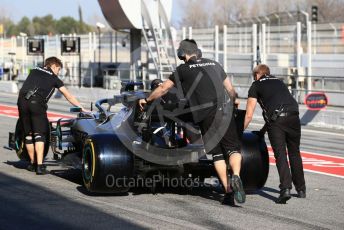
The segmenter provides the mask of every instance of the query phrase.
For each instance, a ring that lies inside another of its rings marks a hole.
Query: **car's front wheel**
[[[15,150],[17,155],[20,160],[30,161],[30,157],[29,156],[24,142],[25,138],[23,127],[22,123],[20,119],[18,119],[16,125],[14,137],[15,139]],[[44,157],[46,157],[49,151],[50,141],[50,129],[49,124],[47,121],[45,125],[46,127],[45,139],[44,152]]]

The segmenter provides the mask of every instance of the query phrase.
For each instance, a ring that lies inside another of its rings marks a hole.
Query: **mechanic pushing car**
[[[249,89],[244,126],[245,130],[252,119],[255,108],[258,101],[263,111],[263,116],[265,121],[268,134],[274,154],[280,179],[280,196],[277,198],[276,203],[284,203],[291,198],[290,191],[293,181],[299,198],[306,198],[306,190],[303,167],[302,160],[300,153],[300,148],[301,128],[300,124],[298,104],[290,93],[288,89],[282,81],[275,77],[270,75],[270,70],[267,65],[261,64],[254,68],[253,73],[254,81]],[[287,159],[286,147],[287,147],[291,171],[290,171]]]
[[[44,67],[45,68],[37,67],[31,71],[20,90],[17,105],[18,105],[19,115],[24,130],[25,138],[25,143],[30,159],[30,163],[27,169],[32,172],[36,171],[37,176],[49,173],[43,165],[43,160],[44,144],[48,130],[46,130],[48,122],[47,113],[47,104],[56,87],[72,105],[80,107],[83,109],[81,105],[78,101],[66,88],[63,83],[58,77],[59,71],[63,66],[61,60],[55,57],[50,57],[45,60]]]
[[[222,204],[234,205],[234,199],[239,203],[244,203],[246,198],[241,179],[239,175],[240,174],[242,157],[240,152],[241,148],[241,142],[238,136],[233,114],[226,114],[232,118],[228,120],[228,127],[222,123],[222,119],[225,113],[223,108],[225,95],[227,90],[232,104],[235,100],[235,91],[229,79],[220,64],[209,59],[201,58],[201,52],[198,48],[197,43],[192,39],[186,39],[181,41],[177,52],[179,59],[183,60],[185,63],[178,66],[173,74],[153,91],[147,98],[138,100],[142,110],[145,104],[163,96],[174,86],[181,88],[191,109],[194,122],[200,126],[202,137],[206,151],[213,155],[214,166],[225,190],[225,194]],[[212,146],[213,137],[218,135],[218,131],[225,126],[226,128],[224,135],[220,137],[216,143]],[[229,186],[226,160],[229,160],[229,165],[233,173]]]

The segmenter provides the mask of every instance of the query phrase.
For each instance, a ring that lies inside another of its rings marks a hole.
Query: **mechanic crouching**
[[[32,172],[36,171],[37,176],[49,173],[43,165],[44,146],[48,130],[47,129],[48,122],[47,113],[47,104],[56,87],[72,105],[80,107],[83,109],[81,105],[78,101],[66,88],[63,83],[58,77],[59,71],[63,66],[61,60],[55,57],[50,57],[45,60],[44,68],[37,67],[31,71],[20,90],[17,104],[19,112],[19,117],[24,131],[25,137],[24,141],[30,158],[30,163],[27,169]]]
[[[178,57],[185,62],[177,67],[175,71],[170,77],[156,88],[147,98],[139,100],[141,110],[145,104],[163,96],[174,86],[178,89],[183,90],[182,94],[186,96],[193,118],[194,122],[200,126],[203,142],[207,153],[212,154],[215,168],[225,191],[225,195],[222,204],[234,205],[234,199],[239,203],[244,203],[246,198],[242,183],[239,174],[240,174],[242,157],[240,152],[241,148],[241,142],[239,139],[233,114],[226,114],[232,118],[227,120],[229,124],[222,124],[224,113],[222,112],[226,90],[233,102],[235,98],[235,91],[229,79],[220,64],[212,60],[201,58],[201,53],[195,41],[191,39],[186,39],[181,41],[178,49]],[[233,174],[229,186],[226,161],[228,161]],[[225,129],[224,135],[217,138],[214,144],[214,137],[219,136],[219,129]]]
[[[257,102],[259,103],[263,111],[263,116],[266,123],[264,127],[267,128],[268,135],[275,157],[280,180],[280,194],[275,203],[284,203],[291,198],[290,191],[292,187],[292,181],[294,184],[299,198],[306,198],[306,190],[302,159],[300,153],[300,146],[301,130],[298,105],[296,101],[292,96],[284,83],[276,77],[270,75],[270,70],[267,65],[261,64],[254,68],[253,73],[254,81],[249,89],[244,126],[245,130],[252,119]],[[290,170],[288,163],[287,155],[288,155],[290,164]]]

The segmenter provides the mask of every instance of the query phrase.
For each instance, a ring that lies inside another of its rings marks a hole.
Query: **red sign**
[[[311,93],[307,95],[306,95],[304,103],[308,108],[310,110],[320,110],[326,107],[328,103],[328,101],[327,97],[324,93],[320,92],[315,92],[317,93]]]

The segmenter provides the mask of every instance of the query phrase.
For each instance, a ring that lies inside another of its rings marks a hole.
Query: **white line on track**
[[[334,177],[340,178],[344,179],[344,176],[337,175],[328,173],[322,172],[317,171],[308,169],[304,169],[304,171],[305,171],[318,174],[329,176]],[[269,165],[273,166],[277,166],[276,165],[275,163],[269,163]]]
[[[330,135],[344,137],[344,133],[336,133],[328,131],[311,130],[309,130],[311,129],[302,129],[302,132],[305,132],[319,134]],[[263,127],[264,124],[255,123],[251,123],[249,124],[257,127]]]
[[[18,116],[9,115],[1,114],[0,115],[2,117],[14,118],[18,118]]]
[[[335,156],[326,154],[317,153],[305,151],[301,150],[301,153],[303,153],[315,155],[327,157],[340,159],[344,159],[344,157]]]

